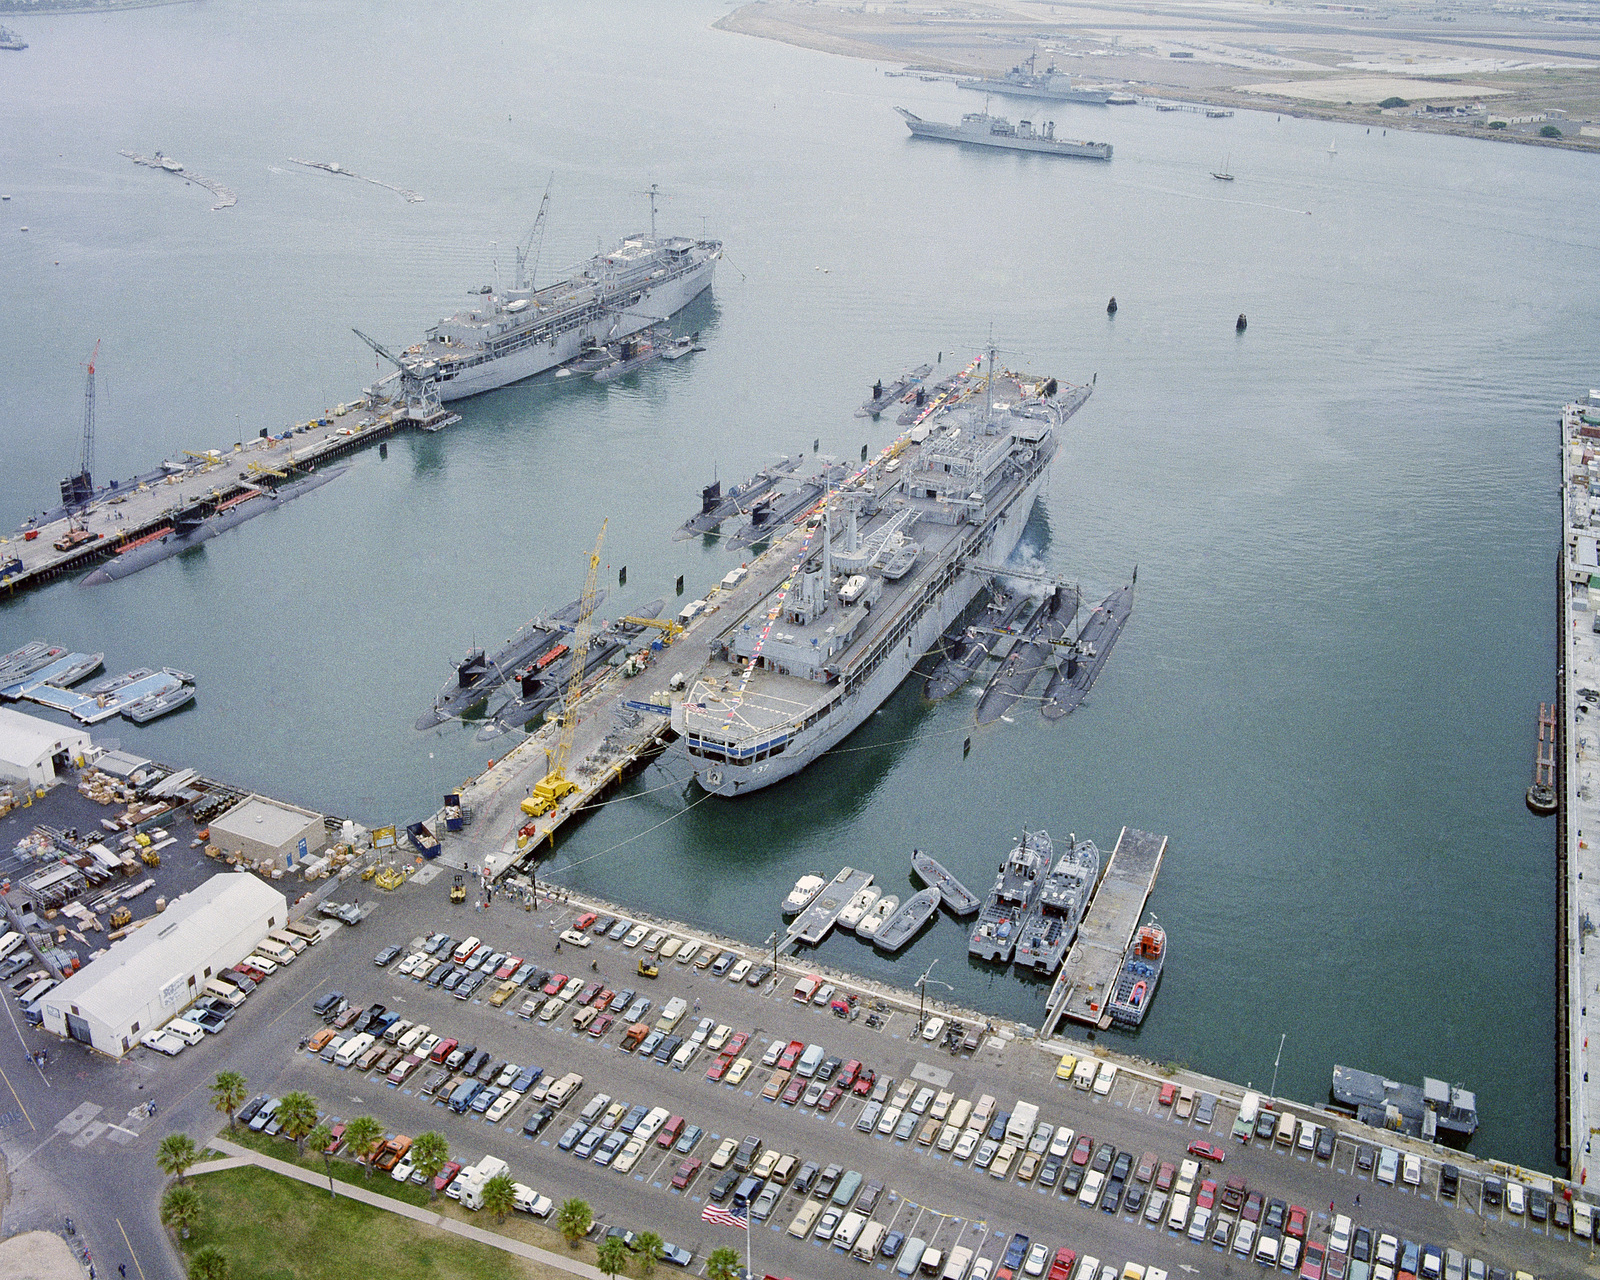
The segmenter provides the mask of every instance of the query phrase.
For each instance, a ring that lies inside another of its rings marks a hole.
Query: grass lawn
[[[525,1277],[572,1277],[567,1273],[547,1268],[399,1216],[257,1168],[243,1167],[191,1179],[206,1203],[202,1224],[181,1246],[187,1254],[211,1244],[228,1256],[231,1275],[259,1280],[348,1280],[353,1264],[365,1275],[407,1276],[427,1280],[521,1280]]]

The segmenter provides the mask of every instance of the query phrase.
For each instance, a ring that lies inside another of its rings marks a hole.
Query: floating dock
[[[783,949],[798,944],[815,946],[821,943],[832,930],[845,907],[864,889],[872,885],[873,873],[846,866],[836,875],[798,916],[780,945]]]
[[[1110,1028],[1111,1020],[1106,1005],[1158,874],[1167,846],[1167,838],[1124,826],[1080,925],[1078,934],[1052,987],[1043,1024],[1043,1035],[1051,1035],[1062,1017],[1102,1029]]]

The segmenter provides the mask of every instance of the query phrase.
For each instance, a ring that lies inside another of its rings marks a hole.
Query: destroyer
[[[1110,161],[1113,151],[1112,144],[1056,138],[1054,122],[1046,122],[1037,130],[1031,121],[1023,120],[1013,125],[1005,118],[989,116],[985,113],[965,113],[959,126],[927,121],[902,108],[896,107],[914,136],[1005,149]]]
[[[1043,74],[1035,71],[1037,54],[1033,54],[1024,64],[1015,66],[1002,77],[987,77],[957,81],[958,87],[1010,96],[1101,105],[1108,104],[1113,90],[1103,86],[1074,87],[1071,76],[1051,64]]]
[[[1068,848],[1045,878],[1034,906],[1024,917],[1019,928],[1015,956],[1015,963],[1044,975],[1057,971],[1074,938],[1099,874],[1102,859],[1098,848],[1090,840],[1078,841],[1072,836]]]
[[[453,401],[513,383],[570,362],[588,350],[617,341],[675,315],[712,284],[713,266],[721,254],[721,241],[656,236],[656,189],[651,187],[651,233],[635,233],[559,281],[537,289],[522,273],[526,254],[519,249],[515,286],[500,293],[488,284],[473,292],[474,304],[432,327],[423,341],[407,349],[400,361],[407,377],[431,386],[441,402]]]
[[[1003,963],[1012,961],[1022,920],[1032,909],[1053,859],[1053,848],[1048,832],[1025,832],[1000,867],[995,884],[979,914],[979,921],[969,940],[969,954],[982,960]]]
[[[822,522],[807,533],[790,576],[729,620],[711,640],[712,655],[673,712],[700,787],[727,797],[758,790],[797,772],[848,735],[885,701],[985,583],[979,564],[1004,561],[1015,548],[1058,445],[1056,432],[1089,397],[1090,387],[1060,388],[1056,381],[995,375],[991,350],[989,378],[968,381],[965,397],[915,428],[898,455],[899,469],[872,468],[826,502]]]

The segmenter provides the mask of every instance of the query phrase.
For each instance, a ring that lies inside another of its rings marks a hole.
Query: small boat
[[[1106,1003],[1106,1011],[1114,1025],[1136,1029],[1143,1021],[1163,970],[1167,951],[1165,930],[1153,918],[1140,928],[1127,952],[1111,996]]]
[[[840,914],[837,923],[843,929],[854,931],[861,921],[882,896],[882,891],[876,887],[868,886],[859,892],[844,909]]]
[[[189,684],[180,684],[175,687],[137,699],[121,709],[121,715],[136,724],[144,724],[171,713],[192,702],[195,697],[195,688]]]
[[[981,900],[956,879],[936,859],[914,848],[911,855],[911,862],[914,873],[923,880],[924,884],[939,891],[945,906],[958,917],[972,914],[980,908]]]
[[[83,655],[73,655],[75,659],[49,677],[46,683],[59,688],[65,689],[81,681],[103,666],[104,653]]]
[[[1211,176],[1215,179],[1226,181],[1234,181],[1234,176],[1230,173],[1231,156],[1230,156],[1220,171],[1212,171]]]
[[[688,337],[668,339],[661,347],[659,358],[670,361],[675,361],[689,354],[702,352],[706,349],[699,343],[700,335],[698,330]]]
[[[827,883],[823,878],[814,874],[808,874],[798,879],[789,895],[784,900],[781,908],[783,915],[795,915],[804,910],[818,895]]]
[[[941,898],[939,889],[929,888],[917,893],[903,903],[873,934],[873,943],[878,949],[892,954],[903,948],[929,919],[937,913]]]
[[[34,641],[0,658],[0,681],[7,679],[19,679],[33,674],[66,655],[65,648],[50,645],[42,641]]]
[[[1336,143],[1331,140],[1327,153],[1331,155],[1337,154],[1336,147]]]
[[[880,898],[870,911],[862,918],[856,929],[857,936],[870,941],[886,921],[901,904],[898,896],[890,894]]]
[[[131,684],[154,674],[151,668],[136,668],[120,675],[98,682],[87,690],[88,694],[96,697],[117,691]]]

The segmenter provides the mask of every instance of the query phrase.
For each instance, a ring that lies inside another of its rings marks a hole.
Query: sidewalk
[[[589,1280],[609,1280],[599,1269],[439,1214],[354,1184],[333,1180],[334,1192],[377,1208],[405,1216],[413,1220]],[[258,1153],[215,1136],[206,1145],[225,1154],[226,1158],[197,1164],[187,1172],[192,1176],[251,1164],[323,1189],[329,1180],[322,1174]]]

